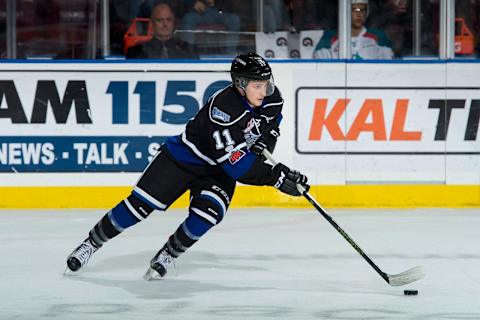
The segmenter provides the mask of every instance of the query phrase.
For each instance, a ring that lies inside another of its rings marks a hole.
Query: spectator
[[[382,31],[375,29],[366,29],[365,22],[368,16],[369,10],[368,0],[352,0],[351,12],[351,59],[392,59],[394,56],[390,42],[386,36]],[[317,45],[313,54],[313,58],[320,59],[339,59],[339,46],[338,35],[336,31],[326,31]]]
[[[153,29],[153,36],[151,40],[132,47],[127,50],[126,59],[198,59],[198,52],[195,47],[174,37],[173,35],[175,23],[175,17],[171,8],[168,4],[162,3],[154,7],[151,16],[151,21]]]
[[[191,10],[184,15],[182,23],[182,29],[189,31],[194,31],[202,24],[222,24],[227,30],[229,32],[226,38],[226,43],[227,53],[235,53],[237,50],[240,26],[240,20],[237,14],[225,12],[224,9],[223,2],[216,0],[183,0],[190,5]],[[184,40],[190,44],[194,43],[194,32],[187,32],[184,37]]]

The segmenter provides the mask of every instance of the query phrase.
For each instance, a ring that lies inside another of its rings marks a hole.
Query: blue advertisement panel
[[[49,72],[44,70],[18,70],[4,71],[0,80],[0,173],[13,172],[142,172],[166,138],[181,133],[189,119],[194,117],[212,94],[230,83],[228,71],[197,72],[153,71],[147,72],[131,71],[75,70],[57,70]]]
[[[66,137],[52,136],[28,136],[26,137],[2,137],[3,141],[0,146],[0,172],[141,172],[156,153],[160,146],[166,138],[161,136],[149,137],[125,136],[70,136]]]

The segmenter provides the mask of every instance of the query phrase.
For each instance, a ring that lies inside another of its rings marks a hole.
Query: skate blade
[[[66,267],[63,273],[64,276],[74,276],[79,274],[80,272],[80,270],[76,271],[73,271],[71,270],[67,267]]]
[[[158,272],[150,267],[149,267],[145,274],[144,273],[143,279],[147,281],[158,280],[159,280],[163,279]]]

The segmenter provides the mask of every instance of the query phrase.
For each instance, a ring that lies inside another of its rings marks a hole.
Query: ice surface
[[[316,211],[300,209],[231,209],[222,223],[203,238],[177,261],[177,275],[170,273],[165,280],[146,282],[142,278],[151,258],[186,216],[185,210],[171,210],[166,213],[154,213],[145,221],[129,229],[97,251],[83,272],[69,276],[63,276],[66,257],[86,236],[88,231],[105,212],[97,210],[30,211],[0,210],[0,319],[196,319],[450,319],[480,319],[480,211],[471,209],[373,210],[328,210],[335,219],[383,271],[394,275],[416,265],[423,265],[427,274],[424,279],[404,287],[390,287]],[[403,289],[419,289],[419,296],[403,296]]]

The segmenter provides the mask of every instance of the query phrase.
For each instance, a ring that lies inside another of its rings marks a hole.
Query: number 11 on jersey
[[[226,148],[226,147],[231,146],[235,144],[234,140],[232,138],[228,129],[223,129],[220,136],[220,132],[221,131],[217,130],[213,132],[213,137],[216,143],[215,145],[217,150],[221,150]],[[222,140],[222,139],[221,135],[225,138],[225,140],[226,146]]]

